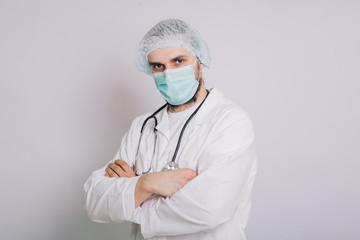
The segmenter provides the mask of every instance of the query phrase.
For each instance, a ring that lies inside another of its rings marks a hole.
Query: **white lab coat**
[[[98,222],[112,222],[119,223],[125,221],[133,222],[131,239],[197,239],[242,240],[246,239],[244,232],[249,216],[251,204],[251,192],[256,172],[256,156],[254,148],[254,135],[252,126],[249,116],[239,107],[225,98],[219,90],[213,88],[208,97],[185,131],[176,161],[181,168],[191,168],[198,172],[198,176],[189,182],[181,189],[169,198],[154,195],[145,201],[143,205],[135,209],[134,196],[135,185],[139,177],[127,178],[109,178],[104,176],[106,166],[92,173],[84,187],[86,198],[86,209],[91,220]],[[157,150],[153,163],[153,170],[160,171],[163,167],[172,157],[177,140],[169,142],[168,114],[165,108],[156,115],[158,119],[158,133]],[[120,147],[114,159],[123,159],[132,167],[134,163],[142,123],[149,114],[145,114],[135,119],[123,139]]]

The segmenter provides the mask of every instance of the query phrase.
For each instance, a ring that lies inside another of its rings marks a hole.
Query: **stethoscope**
[[[139,141],[135,158],[134,171],[136,175],[140,175],[149,173],[151,170],[154,156],[156,151],[156,147],[157,135],[156,133],[157,129],[156,129],[158,122],[156,115],[158,113],[168,105],[167,103],[166,103],[148,117],[147,117],[143,123],[141,128]],[[141,172],[137,172],[136,165],[138,161],[138,157],[141,140],[143,135],[143,131],[146,125],[146,124],[150,119],[154,119],[155,124],[154,127],[155,138],[154,145],[153,153],[149,169],[146,171]],[[207,95],[196,109],[186,121],[180,133],[176,147],[173,155],[172,160],[167,163],[162,170],[163,171],[168,171],[172,170],[179,169],[179,165],[175,162],[180,146],[183,134],[188,124],[191,120],[194,117],[205,101],[209,94],[209,92],[207,89]]]

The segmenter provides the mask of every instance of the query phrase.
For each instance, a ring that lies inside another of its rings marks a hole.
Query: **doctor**
[[[242,240],[246,239],[244,231],[248,220],[251,204],[251,192],[256,172],[256,156],[254,148],[254,134],[249,116],[239,107],[224,97],[216,87],[210,90],[205,89],[202,73],[203,66],[209,67],[210,55],[206,44],[195,30],[183,21],[175,19],[168,19],[158,23],[145,35],[136,51],[136,62],[138,69],[152,75],[158,89],[165,99],[167,103],[156,111],[139,116],[132,123],[130,128],[123,138],[121,145],[113,160],[101,169],[94,171],[84,185],[86,200],[86,209],[91,220],[98,222],[118,222],[129,221],[133,223],[131,239],[197,239]]]

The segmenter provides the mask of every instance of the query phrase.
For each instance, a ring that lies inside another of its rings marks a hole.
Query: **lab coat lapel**
[[[157,163],[161,160],[163,155],[165,152],[168,145],[169,145],[170,139],[169,120],[167,111],[167,107],[166,107],[157,114],[158,122],[158,124],[156,128],[157,130],[158,141],[157,142],[157,148],[158,150],[156,154],[157,158]]]
[[[168,114],[167,111],[167,107],[166,107],[158,113],[157,117],[158,121],[158,126],[157,124],[156,130],[158,131],[159,135],[163,135],[167,140],[168,142],[170,139],[169,122]]]
[[[216,118],[212,117],[214,116],[218,113],[219,109],[220,108],[218,108],[221,103],[223,98],[223,94],[218,89],[214,88],[212,89],[211,89],[209,94],[202,106],[197,113],[194,118],[194,128],[191,132],[189,136],[190,138],[196,132],[196,128],[200,126],[205,124],[209,124]]]

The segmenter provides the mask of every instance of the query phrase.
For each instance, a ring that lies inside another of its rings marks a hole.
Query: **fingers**
[[[149,177],[150,181],[150,185],[152,189],[151,191],[156,194],[167,197],[170,197],[178,191],[198,175],[195,170],[189,169],[177,169],[177,170],[162,172],[157,172],[146,174],[142,176]]]
[[[179,169],[171,171],[164,172],[164,174],[169,174],[168,177],[174,181],[176,181],[181,184],[181,187],[190,181],[197,176],[197,175],[196,171],[193,170],[188,168],[184,169]]]
[[[107,166],[106,170],[105,170],[109,177],[114,177],[116,178],[121,177],[121,173],[122,169],[118,166],[113,163],[111,163]]]
[[[118,175],[118,177],[123,177],[125,175],[125,171],[118,165],[114,163],[110,163],[108,166],[110,169]]]
[[[116,160],[115,163],[116,165],[120,166],[123,171],[125,172],[124,176],[122,174],[121,177],[131,177],[137,176],[136,175],[134,171],[134,165],[131,167],[127,164],[128,163],[122,160]]]
[[[197,176],[198,175],[197,172],[189,168],[180,168],[182,169],[177,169],[172,171],[168,171],[165,173],[168,173],[174,176],[177,175],[175,176],[180,176],[184,177],[185,176],[191,178],[193,178]]]
[[[182,187],[197,176],[197,175],[196,171],[186,168],[188,169],[179,169],[180,171],[179,179],[182,183],[182,184],[181,188]]]
[[[126,172],[130,172],[132,170],[131,168],[125,161],[121,160],[115,160],[115,164],[121,167],[122,170]]]
[[[196,177],[198,175],[197,172],[192,169],[188,168],[184,168],[184,169],[188,175],[193,176],[191,177]]]
[[[106,171],[105,176],[110,177],[116,178],[123,177],[132,177],[136,176],[136,175],[133,170],[133,167],[130,167],[125,161],[121,160],[116,160],[115,163],[112,163],[108,164],[108,165],[105,171]]]
[[[182,168],[184,169],[179,169],[182,173],[182,174],[185,178],[185,179],[189,181],[196,177],[197,176],[197,172],[191,169],[187,168]]]
[[[114,171],[113,173],[113,169],[112,171],[108,166],[105,170],[105,176],[108,177],[119,177]]]

